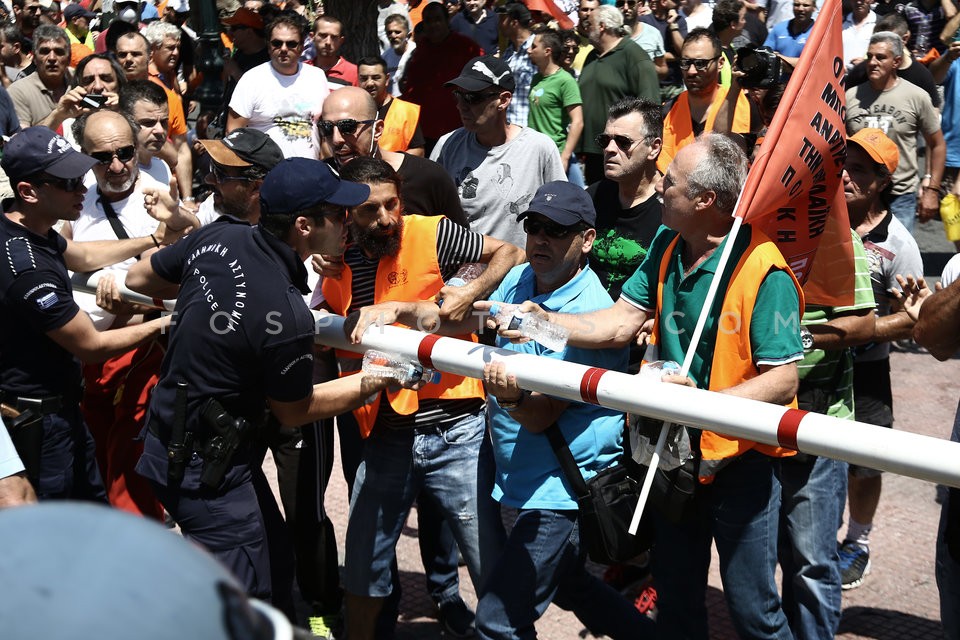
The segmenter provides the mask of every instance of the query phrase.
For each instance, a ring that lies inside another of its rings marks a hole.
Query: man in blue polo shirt
[[[815,0],[794,0],[793,4],[794,18],[775,25],[770,31],[763,45],[769,47],[781,55],[784,60],[795,67],[810,34],[814,22],[813,15],[816,10]]]
[[[622,452],[623,413],[596,405],[568,401],[522,390],[503,362],[492,362],[484,367],[484,381],[489,395],[492,440],[497,471],[493,497],[503,504],[520,510],[502,554],[495,563],[477,608],[477,632],[482,639],[527,637],[551,601],[574,612],[593,634],[619,638],[639,638],[645,629],[651,637],[654,624],[606,584],[587,572],[577,527],[577,501],[565,484],[561,467],[544,431],[552,427],[560,430],[582,474],[587,478],[615,463]],[[529,262],[512,268],[489,300],[517,304],[529,299],[549,310],[566,313],[583,313],[611,307],[614,303],[586,261],[596,235],[594,205],[584,190],[565,181],[552,181],[539,188],[528,210],[517,216],[527,234],[526,251]],[[498,337],[497,347],[612,370],[626,371],[627,348],[588,349],[568,347],[556,353],[533,341],[517,344]]]

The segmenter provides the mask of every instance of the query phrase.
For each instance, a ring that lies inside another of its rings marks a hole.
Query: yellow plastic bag
[[[954,242],[960,240],[960,197],[952,193],[944,196],[940,203],[940,213],[943,223],[947,240]]]

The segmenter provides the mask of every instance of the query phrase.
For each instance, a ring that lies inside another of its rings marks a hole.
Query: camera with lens
[[[745,74],[739,81],[740,85],[745,88],[769,88],[777,85],[782,81],[783,67],[782,61],[778,55],[768,47],[756,47],[748,46],[737,49],[735,68]]]

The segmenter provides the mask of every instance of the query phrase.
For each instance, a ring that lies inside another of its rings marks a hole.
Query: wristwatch
[[[814,347],[814,335],[804,326],[800,326],[800,333],[801,343],[804,351],[811,351]]]
[[[529,390],[521,390],[521,394],[519,398],[514,401],[505,401],[498,399],[497,402],[500,408],[509,413],[519,408],[521,405],[531,393]]]

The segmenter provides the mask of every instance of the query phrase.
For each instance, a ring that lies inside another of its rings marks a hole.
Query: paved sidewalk
[[[845,640],[865,639],[890,640],[941,638],[933,556],[939,506],[935,501],[936,489],[931,483],[885,473],[883,493],[871,540],[873,559],[872,572],[861,588],[845,592],[843,618],[838,638]],[[931,356],[921,353],[894,353],[892,357],[893,385],[897,429],[943,438],[949,437],[960,391],[960,359],[938,364]],[[441,637],[432,604],[425,591],[417,542],[416,516],[412,515],[402,536],[398,552],[403,593],[397,639],[408,640]],[[572,614],[551,606],[537,625],[538,635],[546,640],[576,640],[590,635]],[[715,561],[708,594],[712,640],[736,639],[728,618]],[[328,513],[334,522],[341,552],[348,510],[346,487],[337,463],[326,497]],[[466,569],[461,568],[461,590],[466,601],[473,606],[476,601]]]

